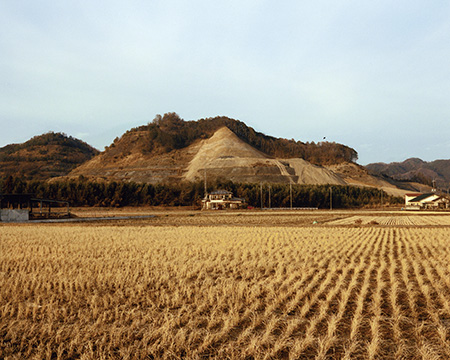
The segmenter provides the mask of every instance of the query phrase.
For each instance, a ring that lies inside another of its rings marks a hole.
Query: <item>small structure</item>
[[[65,201],[60,201],[34,198],[34,195],[30,194],[0,194],[0,221],[7,222],[21,222],[36,219],[63,218],[70,217],[69,207],[69,203]]]
[[[423,194],[405,194],[405,207],[407,210],[411,210],[430,209],[434,210],[441,209],[450,209],[450,200],[448,196],[442,195],[435,192]]]
[[[203,204],[202,209],[209,210],[236,209],[245,208],[246,206],[245,199],[233,197],[233,193],[225,190],[219,190],[209,193],[202,201]]]
[[[19,222],[28,221],[30,217],[30,213],[32,194],[0,194],[0,221],[5,222]]]

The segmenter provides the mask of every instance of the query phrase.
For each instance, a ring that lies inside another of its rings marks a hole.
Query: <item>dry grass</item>
[[[447,228],[428,228],[372,226],[348,227],[156,226],[39,225],[27,226],[0,226],[0,358],[64,359],[69,358],[98,359],[185,358],[284,359],[419,359],[450,358],[450,247]]]

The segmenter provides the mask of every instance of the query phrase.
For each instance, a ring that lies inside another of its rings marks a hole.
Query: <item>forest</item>
[[[17,177],[10,176],[0,181],[0,193],[7,194],[32,194],[37,198],[68,201],[72,207],[77,206],[117,207],[130,206],[190,206],[196,208],[201,208],[201,201],[205,196],[203,182],[186,182],[174,184],[159,184],[155,185],[140,183],[113,181],[97,181],[89,180],[81,176],[76,179],[53,181],[49,182],[37,180],[28,181]],[[230,181],[217,179],[207,185],[207,192],[219,189],[231,191],[237,197],[244,198],[249,207],[266,208],[290,207],[292,198],[292,207],[306,207],[329,208],[331,194],[333,208],[355,208],[380,206],[382,200],[384,205],[397,205],[403,202],[402,198],[390,196],[376,188],[335,185],[295,185],[269,184],[235,183]]]

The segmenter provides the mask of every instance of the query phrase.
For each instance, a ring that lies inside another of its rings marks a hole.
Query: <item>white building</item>
[[[450,199],[446,196],[437,194],[436,192],[421,194],[405,194],[405,205],[406,209],[446,209],[450,208]]]
[[[218,190],[207,194],[206,198],[202,202],[203,204],[202,209],[210,210],[211,209],[215,210],[230,209],[236,209],[245,208],[246,204],[244,199],[240,198],[233,197],[233,193],[225,190]]]
[[[408,193],[404,195],[405,199],[405,207],[412,206],[410,202],[413,198],[414,199],[419,196],[423,194],[421,193]]]

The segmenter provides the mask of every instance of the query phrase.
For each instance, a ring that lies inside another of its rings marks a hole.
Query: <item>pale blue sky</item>
[[[166,1],[0,0],[0,147],[10,143],[18,143],[48,131],[61,131],[85,141],[101,150],[128,129],[145,124],[159,114],[176,111],[185,121],[222,115],[241,120],[258,131],[274,136],[305,141],[321,141],[323,137],[355,148],[359,154],[359,163],[402,161],[412,156],[427,160],[450,159],[450,3],[446,1],[231,1]]]

